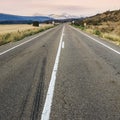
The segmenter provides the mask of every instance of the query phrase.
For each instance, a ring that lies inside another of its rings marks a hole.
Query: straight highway
[[[120,120],[120,47],[117,46],[105,40],[103,40],[95,36],[87,34],[67,24],[62,24],[46,31],[30,37],[28,37],[21,41],[0,46],[0,120]]]

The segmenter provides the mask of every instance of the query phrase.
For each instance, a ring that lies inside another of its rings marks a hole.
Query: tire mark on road
[[[21,113],[19,119],[20,120],[27,120],[25,119],[32,120],[37,120],[38,116],[39,115],[40,115],[42,107],[43,98],[44,86],[45,70],[46,65],[47,61],[47,58],[45,57],[44,56],[43,60],[38,59],[37,63],[34,69],[33,70],[35,71],[33,76],[34,80],[31,85],[31,86],[28,90],[27,94],[24,101],[23,100],[22,107],[20,109]]]
[[[41,107],[43,100],[43,96],[44,88],[44,84],[45,70],[46,62],[46,58],[43,59],[43,64],[41,69],[40,78],[36,92],[34,101],[33,105],[33,109],[31,117],[32,120],[37,120],[38,116],[39,113],[42,106]]]

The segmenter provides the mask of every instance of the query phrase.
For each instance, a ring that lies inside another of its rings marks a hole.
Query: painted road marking
[[[120,55],[120,52],[116,50],[105,44],[93,38],[81,31],[72,27],[71,28],[79,32],[89,38],[98,43],[107,48],[116,53]]]
[[[64,40],[62,43],[62,47],[64,50],[65,45]]]
[[[65,27],[63,27],[61,36],[59,45],[57,53],[55,62],[52,73],[50,82],[46,97],[45,103],[44,106],[41,117],[41,120],[49,120],[50,116],[51,109],[53,97],[55,84],[57,71],[58,69],[59,60],[62,46],[62,42],[63,38],[64,30]]]
[[[39,37],[52,30],[53,29],[48,29],[50,30],[46,31],[43,33],[39,35],[28,40],[22,43],[11,48],[5,51],[0,53],[0,56],[5,54],[12,50],[21,46],[29,42],[34,40],[35,39]]]

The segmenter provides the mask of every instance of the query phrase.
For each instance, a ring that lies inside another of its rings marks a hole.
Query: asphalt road
[[[23,40],[15,43],[11,43],[0,47],[0,120],[63,120],[120,120],[120,47],[114,45],[104,40],[102,40],[95,36],[88,35],[66,24],[63,24],[51,29]],[[46,105],[48,102],[47,110],[46,112]]]

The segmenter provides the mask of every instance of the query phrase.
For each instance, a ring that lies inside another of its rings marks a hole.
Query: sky
[[[29,16],[36,15],[44,15],[55,14],[59,15],[65,13],[72,15],[81,16],[90,16],[99,13],[109,10],[116,10],[120,9],[120,0],[0,0],[0,13],[5,13],[19,15],[25,15]]]

